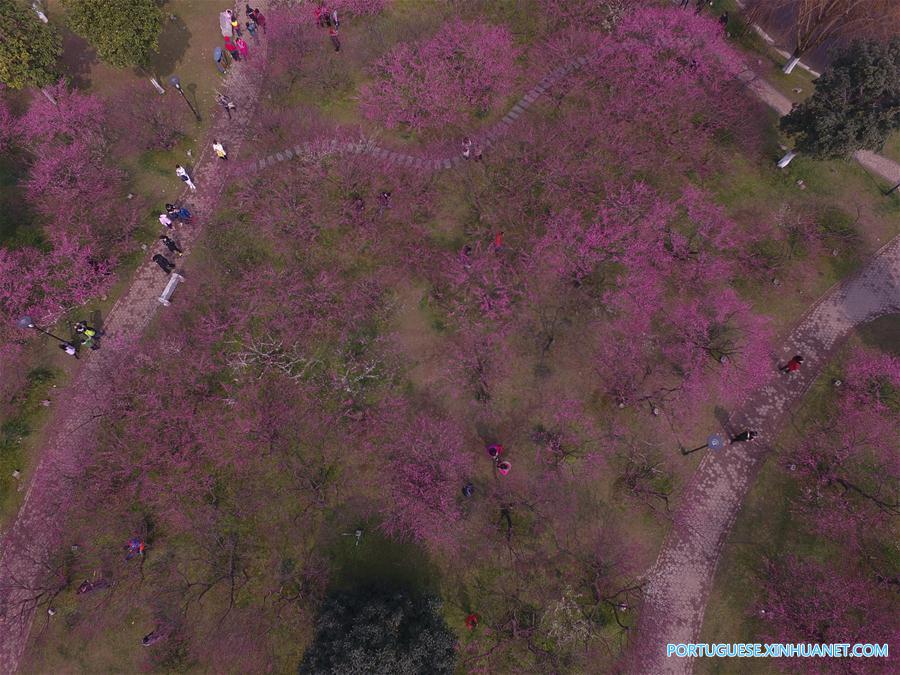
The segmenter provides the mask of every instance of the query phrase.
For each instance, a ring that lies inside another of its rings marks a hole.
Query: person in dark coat
[[[169,250],[170,252],[175,253],[180,256],[183,255],[183,251],[180,247],[176,241],[166,235],[161,235],[159,238],[163,243]]]
[[[168,275],[175,269],[175,265],[169,260],[164,256],[160,254],[155,254],[151,259]]]

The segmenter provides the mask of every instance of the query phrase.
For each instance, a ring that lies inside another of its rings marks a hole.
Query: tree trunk
[[[791,73],[800,60],[800,53],[796,48],[794,52],[787,62],[783,68],[783,72],[786,74],[791,74]]]
[[[792,149],[784,155],[777,163],[778,167],[783,169],[795,158],[798,153]]]
[[[56,99],[45,89],[47,88],[41,88],[41,92],[54,106],[58,105]]]

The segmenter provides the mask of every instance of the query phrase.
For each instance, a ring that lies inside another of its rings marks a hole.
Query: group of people
[[[220,22],[225,48],[233,61],[249,60],[249,46],[243,36],[244,29],[255,43],[259,41],[258,31],[261,29],[266,34],[266,18],[260,11],[247,4],[245,10],[246,20],[242,29],[240,20],[233,10],[228,9],[221,13]],[[222,63],[222,54],[220,50],[216,55],[216,63],[220,72],[224,74],[226,65]]]
[[[501,458],[504,451],[504,446],[500,444],[490,444],[486,449],[488,454],[492,459],[498,471],[501,475],[505,476],[511,471],[511,463],[507,460]]]
[[[804,361],[804,357],[799,354],[794,356],[783,365],[779,366],[779,371],[787,375],[791,375],[799,371]],[[755,440],[759,435],[757,431],[751,430],[745,430],[729,436],[729,443],[735,443],[750,442]],[[834,380],[835,386],[840,386],[841,380]]]
[[[165,203],[165,212],[159,214],[159,222],[166,230],[158,238],[169,252],[178,256],[183,255],[183,250],[178,242],[167,233],[174,230],[175,221],[179,221],[189,225],[193,220],[193,216],[190,210],[184,206],[177,206],[171,203]],[[151,259],[168,275],[175,269],[175,264],[164,255],[156,252]],[[193,184],[185,171],[183,176],[187,177],[186,182]]]
[[[94,350],[99,349],[102,332],[90,325],[85,321],[79,321],[72,326],[77,337],[60,343],[58,347],[68,355],[79,358],[79,347],[85,347]]]
[[[341,46],[339,35],[339,28],[340,24],[337,11],[337,9],[329,10],[324,2],[318,5],[315,11],[317,25],[321,28],[328,28],[329,36],[336,52],[340,52]]]

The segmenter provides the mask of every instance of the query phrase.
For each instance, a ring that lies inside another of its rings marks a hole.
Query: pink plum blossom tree
[[[445,24],[432,36],[411,44],[401,43],[392,48],[374,67],[375,80],[363,86],[361,93],[361,107],[366,116],[391,128],[402,126],[419,131],[466,125],[473,118],[489,114],[511,90],[517,76],[516,61],[519,51],[513,43],[511,33],[504,27],[455,19]]]

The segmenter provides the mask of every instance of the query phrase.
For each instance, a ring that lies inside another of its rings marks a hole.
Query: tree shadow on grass
[[[423,594],[437,594],[439,589],[439,574],[423,549],[412,542],[397,541],[384,536],[379,530],[377,521],[351,512],[357,509],[341,509],[341,513],[333,514],[331,527],[325,528],[320,546],[327,554],[331,571],[330,590],[346,590],[363,586],[389,587],[399,589],[416,596]],[[358,528],[363,532],[357,544],[355,532]]]
[[[862,326],[858,330],[859,336],[867,346],[876,348],[894,356],[900,356],[900,314],[894,313],[876,319]]]
[[[87,89],[91,84],[91,70],[99,61],[96,51],[87,41],[64,27],[58,27],[62,38],[63,52],[60,62],[63,75],[78,89]]]
[[[149,70],[163,79],[174,72],[177,65],[181,61],[190,45],[192,34],[188,27],[181,18],[173,14],[168,14],[164,17],[162,29],[159,36],[159,50],[151,59],[149,65]]]
[[[41,247],[45,245],[41,229],[34,224],[34,216],[24,196],[24,187],[21,183],[27,175],[27,160],[24,154],[13,149],[0,154],[0,245],[6,248],[16,248],[30,246]]]

